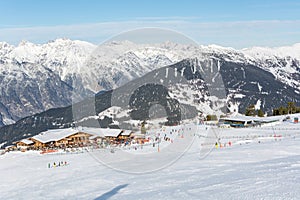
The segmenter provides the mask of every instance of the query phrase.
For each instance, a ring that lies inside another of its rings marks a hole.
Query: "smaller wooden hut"
[[[27,139],[23,139],[14,143],[18,149],[27,149],[34,146],[34,142],[31,140]]]

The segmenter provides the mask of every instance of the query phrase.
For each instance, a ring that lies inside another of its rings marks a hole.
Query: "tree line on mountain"
[[[274,108],[273,111],[273,116],[281,115],[285,115],[290,114],[300,113],[300,107],[296,106],[295,102],[288,102],[286,106],[281,106],[278,108]],[[252,104],[246,108],[245,115],[248,116],[257,116],[262,117],[264,116],[264,112],[261,109],[257,110],[256,110],[254,105]]]
[[[300,113],[300,107],[298,106],[293,102],[288,102],[286,106],[284,107],[285,106],[281,106],[278,108],[274,108],[273,111],[273,116],[280,115],[284,115],[291,114]]]
[[[273,111],[273,116],[280,115],[284,115],[291,114],[300,113],[300,107],[296,106],[295,102],[288,102],[286,106],[281,106],[278,108],[274,108]],[[258,111],[255,107],[255,105],[251,104],[246,108],[245,115],[248,116],[253,116],[264,117],[265,115],[265,114],[262,109],[258,109]],[[214,121],[218,120],[218,117],[215,115],[207,115],[205,119],[205,121]]]
[[[264,117],[265,114],[262,109],[258,109],[258,110],[254,107],[256,106],[252,104],[250,105],[246,108],[245,115],[248,116],[253,116]]]

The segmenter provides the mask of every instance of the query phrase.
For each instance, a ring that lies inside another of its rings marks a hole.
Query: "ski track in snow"
[[[230,147],[214,149],[208,156],[202,159],[199,155],[199,146],[195,145],[181,158],[172,165],[164,169],[139,175],[130,173],[119,172],[96,161],[90,153],[41,155],[36,152],[10,152],[0,157],[0,195],[1,199],[130,199],[300,199],[300,148],[299,144],[300,138],[296,137],[287,137],[276,141],[272,140],[240,145],[236,143]],[[48,163],[58,162],[67,161],[70,165],[48,169]],[[256,129],[233,129],[246,135],[253,133]],[[119,165],[134,165],[137,163],[120,160]],[[300,129],[300,125],[296,125],[292,127]],[[224,131],[230,133],[230,129]]]

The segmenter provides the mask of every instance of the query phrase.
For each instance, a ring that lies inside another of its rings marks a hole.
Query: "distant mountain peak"
[[[190,60],[191,64],[209,58],[224,62],[237,63],[241,65],[249,65],[256,66],[274,75],[276,80],[293,88],[300,93],[300,43],[289,46],[272,48],[256,47],[246,49],[238,50],[228,47],[224,47],[217,45],[211,45],[205,46],[193,44],[181,44],[168,41],[156,44],[139,44],[128,41],[111,41],[98,46],[88,42],[77,40],[73,40],[66,38],[58,38],[43,44],[36,44],[26,41],[22,41],[17,47],[4,42],[0,42],[0,103],[3,105],[0,111],[2,121],[11,122],[20,118],[52,107],[63,106],[67,105],[71,103],[71,91],[78,92],[81,97],[91,93],[91,91],[95,93],[102,90],[108,90],[116,88],[147,73],[159,68],[173,64],[185,59]],[[49,95],[47,99],[45,94]]]

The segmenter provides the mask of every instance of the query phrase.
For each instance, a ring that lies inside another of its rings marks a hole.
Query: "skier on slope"
[[[218,147],[218,142],[216,142],[215,144],[216,150]]]

